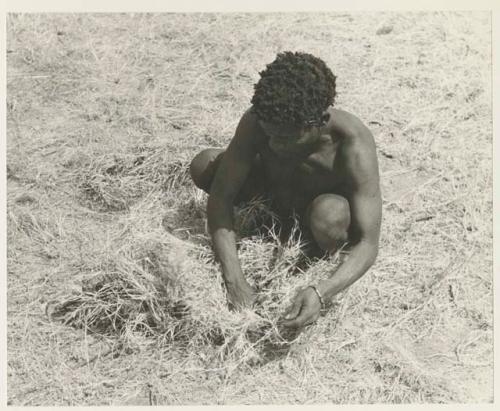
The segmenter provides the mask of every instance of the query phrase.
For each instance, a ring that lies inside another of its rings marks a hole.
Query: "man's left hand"
[[[319,298],[315,291],[310,286],[304,289],[296,296],[292,305],[285,314],[283,324],[286,327],[300,328],[314,323],[319,318],[321,307],[321,303]]]

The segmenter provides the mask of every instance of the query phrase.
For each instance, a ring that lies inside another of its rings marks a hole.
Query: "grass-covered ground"
[[[492,220],[490,15],[486,13],[350,14],[289,14],[141,14],[9,15],[7,28],[8,302],[8,400],[16,405],[372,403],[473,402],[493,401],[492,288]],[[319,261],[303,273],[293,269],[301,254],[297,239],[281,245],[271,232],[256,233],[252,226],[266,208],[257,203],[237,212],[241,234],[240,257],[247,276],[262,292],[256,312],[229,312],[217,264],[213,260],[205,224],[206,195],[195,189],[185,172],[191,158],[202,148],[226,145],[249,102],[259,71],[282,50],[307,51],[324,59],[338,77],[338,106],[359,116],[371,129],[377,142],[384,200],[381,245],[378,260],[368,274],[336,298],[327,314],[289,345],[283,339],[275,323],[299,287],[328,274],[337,261]]]

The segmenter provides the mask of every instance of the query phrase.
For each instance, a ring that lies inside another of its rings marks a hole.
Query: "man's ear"
[[[324,111],[321,117],[321,121],[323,125],[327,123],[329,121],[330,117],[330,113],[327,112],[329,111],[325,111],[325,113]]]

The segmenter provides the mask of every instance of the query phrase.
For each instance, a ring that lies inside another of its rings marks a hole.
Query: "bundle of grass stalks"
[[[174,292],[175,288],[169,284],[176,281],[173,272],[162,266],[157,259],[157,251],[151,250],[140,250],[135,248],[136,255],[117,254],[111,257],[96,270],[87,274],[82,281],[81,291],[56,304],[51,307],[51,316],[61,320],[65,323],[97,333],[107,335],[114,334],[121,335],[129,331],[137,331],[144,332],[148,335],[159,334],[169,334],[173,340],[178,334],[177,329],[179,322],[173,321],[183,316],[183,306]]]
[[[258,363],[287,352],[292,341],[298,336],[296,331],[283,329],[280,325],[281,316],[296,293],[321,271],[322,264],[332,264],[321,260],[304,272],[299,266],[308,259],[303,252],[304,244],[296,222],[286,243],[279,240],[279,223],[264,202],[257,200],[237,211],[238,231],[250,234],[239,242],[240,259],[248,280],[259,294],[254,308],[241,311],[231,311],[227,305],[224,285],[218,267],[208,246],[181,239],[164,230],[163,224],[153,224],[151,210],[159,206],[160,196],[142,202],[131,210],[132,215],[123,216],[120,232],[111,241],[112,247],[106,260],[83,267],[85,273],[81,282],[81,290],[48,305],[48,313],[52,319],[98,334],[117,337],[124,344],[133,344],[132,335],[141,335],[154,344],[176,344],[190,350],[202,350],[207,347],[215,348],[216,357],[222,361],[232,361],[234,366],[245,363]]]

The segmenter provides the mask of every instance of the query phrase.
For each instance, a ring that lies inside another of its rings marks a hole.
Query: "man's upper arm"
[[[216,173],[211,187],[210,196],[216,195],[228,200],[233,201],[243,184],[249,172],[257,153],[257,142],[258,136],[256,132],[256,117],[248,109],[243,115],[236,129],[235,134],[224,154],[222,158]]]
[[[356,241],[362,241],[377,245],[379,240],[382,212],[382,202],[380,188],[378,164],[376,154],[375,144],[372,136],[368,129],[364,127],[359,132],[365,135],[350,147],[347,148],[348,153],[347,160],[347,169],[351,186],[351,198],[349,199],[351,211],[351,234]]]
[[[376,190],[366,187],[360,187],[354,191],[350,200],[352,233],[353,237],[358,241],[362,241],[377,245],[379,238],[381,222],[382,207],[382,203],[380,194],[380,190]]]

